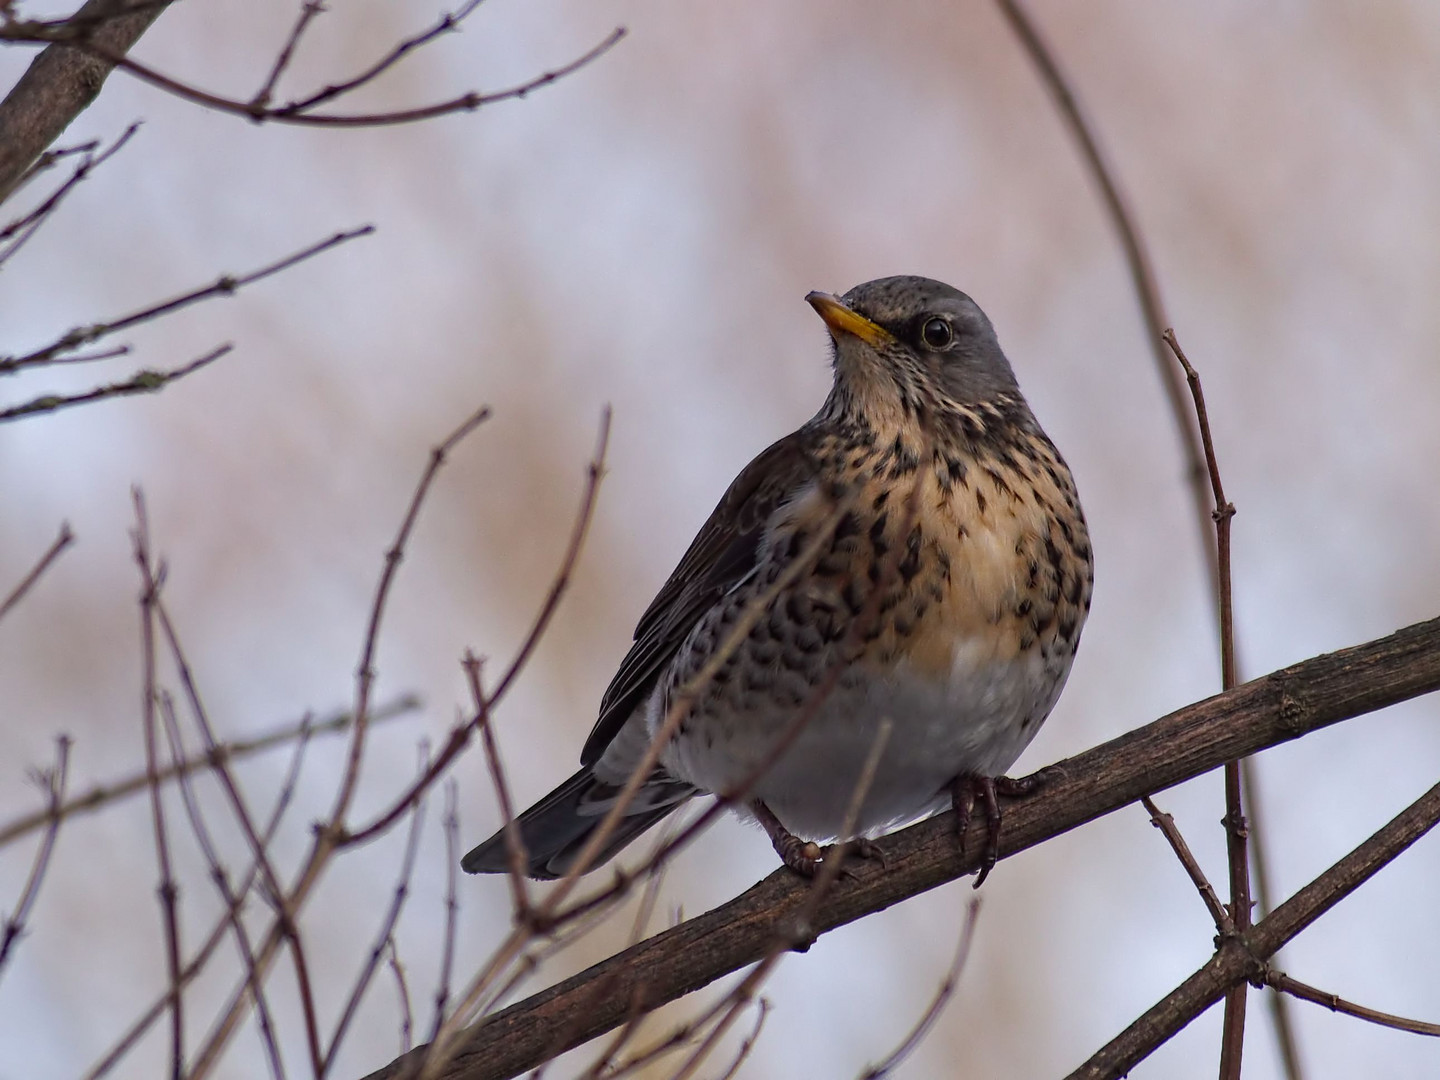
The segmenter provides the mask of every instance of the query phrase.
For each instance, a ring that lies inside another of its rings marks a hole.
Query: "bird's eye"
[[[947,321],[938,317],[933,317],[925,322],[922,329],[922,337],[926,345],[935,349],[942,349],[952,342],[952,329]]]

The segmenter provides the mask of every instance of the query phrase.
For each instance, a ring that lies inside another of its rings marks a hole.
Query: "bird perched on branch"
[[[995,861],[1001,815],[997,795],[1023,795],[1035,782],[1003,777],[1056,703],[1068,675],[1090,603],[1094,570],[1088,533],[1070,471],[1028,407],[989,320],[970,297],[936,280],[903,276],[870,281],[839,297],[815,291],[807,297],[833,338],[834,386],[819,412],[800,429],[767,448],[738,475],[636,627],[634,643],[602,699],[599,719],[581,754],[582,769],[516,820],[527,874],[543,880],[597,867],[689,798],[714,792],[764,827],[784,864],[807,876],[839,852],[820,843],[851,840],[869,854],[868,837],[953,804],[962,843],[977,802],[989,825],[978,885]],[[504,829],[463,858],[468,872],[504,872],[509,864]],[[644,766],[628,801],[621,798],[628,779]],[[889,734],[865,776],[882,727]]]

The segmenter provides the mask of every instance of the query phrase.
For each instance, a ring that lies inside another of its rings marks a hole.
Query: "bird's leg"
[[[813,879],[821,863],[824,853],[820,847],[812,841],[804,841],[789,831],[762,801],[756,799],[749,805],[752,813],[767,833],[776,852],[786,866],[805,877]]]
[[[987,839],[974,887],[979,888],[998,859],[998,844],[1002,815],[997,796],[1016,798],[1030,794],[1042,787],[1046,779],[1043,772],[1020,778],[979,776],[972,774],[962,774],[951,784],[952,802],[956,815],[960,855],[965,856],[965,840],[977,800],[983,809],[987,828]]]

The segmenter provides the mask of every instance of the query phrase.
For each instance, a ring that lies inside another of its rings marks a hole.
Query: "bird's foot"
[[[989,777],[966,774],[957,777],[951,786],[952,802],[956,815],[957,832],[961,856],[965,856],[965,841],[977,801],[984,812],[987,830],[987,837],[974,887],[979,888],[998,859],[1002,812],[998,801],[998,797],[1017,798],[1028,795],[1040,789],[1048,778],[1043,771],[1025,777],[1013,778],[1004,776]]]
[[[843,859],[852,854],[860,858],[878,860],[883,868],[887,866],[884,854],[874,842],[864,837],[823,847],[812,841],[803,840],[789,831],[762,801],[757,800],[751,804],[752,812],[769,836],[775,851],[787,867],[804,877],[813,879],[823,865],[834,859]],[[840,874],[852,878],[856,876],[849,868],[842,865]]]

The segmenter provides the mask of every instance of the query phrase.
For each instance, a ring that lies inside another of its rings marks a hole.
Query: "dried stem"
[[[367,225],[341,232],[259,269],[243,275],[223,275],[210,284],[109,321],[74,328],[48,345],[23,355],[0,358],[0,374],[53,362],[56,358],[107,336],[172,313],[198,302],[216,297],[233,295],[240,289],[285,270],[347,242],[374,233],[374,226]],[[167,382],[217,358],[231,347],[227,346],[180,371],[164,375]],[[127,392],[159,389],[161,374],[142,372],[132,382],[140,382],[145,376],[153,385],[140,385]],[[27,411],[42,411],[59,405],[40,406],[33,403]],[[0,411],[0,419],[9,419],[17,410]],[[76,403],[71,399],[54,399],[60,404]],[[110,396],[124,391],[112,388]],[[79,400],[89,400],[83,395]]]
[[[242,967],[247,976],[249,991],[256,1007],[262,1041],[273,1078],[283,1080],[286,1075],[264,987],[255,970],[253,948],[241,914],[243,897],[234,893],[194,793],[190,773],[181,773],[179,787],[192,830],[209,869],[209,874],[221,896],[240,955]],[[179,725],[171,695],[162,692],[160,706],[168,737],[172,762],[181,761],[185,755]]]
[[[234,762],[266,750],[308,739],[313,735],[338,734],[348,730],[353,714],[348,710],[331,715],[322,721],[313,721],[308,716],[299,721],[251,738],[226,742],[209,751],[165,764],[160,770],[159,780],[163,783],[201,769],[214,768],[217,762]],[[142,771],[123,778],[97,785],[63,803],[57,808],[49,808],[19,817],[0,827],[0,848],[59,819],[104,808],[114,802],[146,789],[149,782],[148,774]],[[413,694],[405,694],[371,712],[372,723],[394,719],[412,713],[421,707],[421,699]]]
[[[1218,933],[1228,936],[1234,933],[1235,928],[1230,916],[1184,839],[1170,814],[1161,811],[1151,798],[1147,796],[1140,801],[1151,816],[1152,824],[1160,829],[1195,886],[1211,915]]]
[[[51,825],[43,835],[29,874],[13,913],[5,917],[0,932],[0,975],[19,940],[23,936],[30,913],[38,897],[58,836],[60,817],[52,812],[62,803],[68,779],[68,765],[72,739],[62,735],[56,739],[56,763],[53,768],[37,775],[52,810]]]
[[[1440,1037],[1440,1024],[1410,1019],[1379,1011],[1347,1001],[1336,995],[1301,982],[1283,973],[1267,967],[1263,977],[1264,984],[1276,990],[1323,1006],[1331,1010],[1389,1028],[1432,1037]]]
[[[57,537],[38,562],[4,599],[0,604],[0,621],[15,607],[66,548],[74,541],[74,535],[68,522],[63,521]],[[4,844],[6,837],[0,830],[0,845]]]
[[[137,525],[133,533],[134,553],[142,574],[141,617],[143,676],[142,722],[159,879],[158,891],[165,942],[169,1006],[172,1020],[171,1073],[173,1080],[182,1080],[185,1062],[183,992],[180,978],[181,956],[177,908],[177,889],[171,869],[168,834],[159,778],[159,770],[155,631],[157,596],[163,571],[156,571],[151,562],[147,517],[143,498],[138,488],[132,491]]]
[[[64,44],[122,70],[148,84],[188,102],[259,123],[269,122],[305,126],[339,128],[374,127],[413,123],[525,97],[588,66],[616,46],[627,33],[621,26],[574,60],[514,86],[490,92],[471,91],[444,101],[402,110],[360,114],[314,113],[312,107],[371,81],[403,56],[409,43],[403,43],[366,72],[338,88],[327,88],[314,95],[279,107],[269,107],[255,99],[247,101],[224,97],[174,78],[102,44],[66,22],[25,21],[0,27],[0,40],[20,44]],[[437,35],[434,28],[420,36],[428,40]]]
[[[102,400],[158,391],[168,384],[205,367],[232,351],[232,344],[225,344],[180,368],[162,371],[142,370],[126,380],[97,387],[84,393],[73,395],[45,395],[20,405],[0,410],[0,423]]]
[[[969,903],[967,913],[957,947],[946,975],[919,1021],[895,1050],[877,1066],[870,1067],[862,1075],[862,1080],[879,1080],[893,1072],[920,1044],[937,1021],[955,990],[968,959],[980,908],[980,897],[973,897]]]

